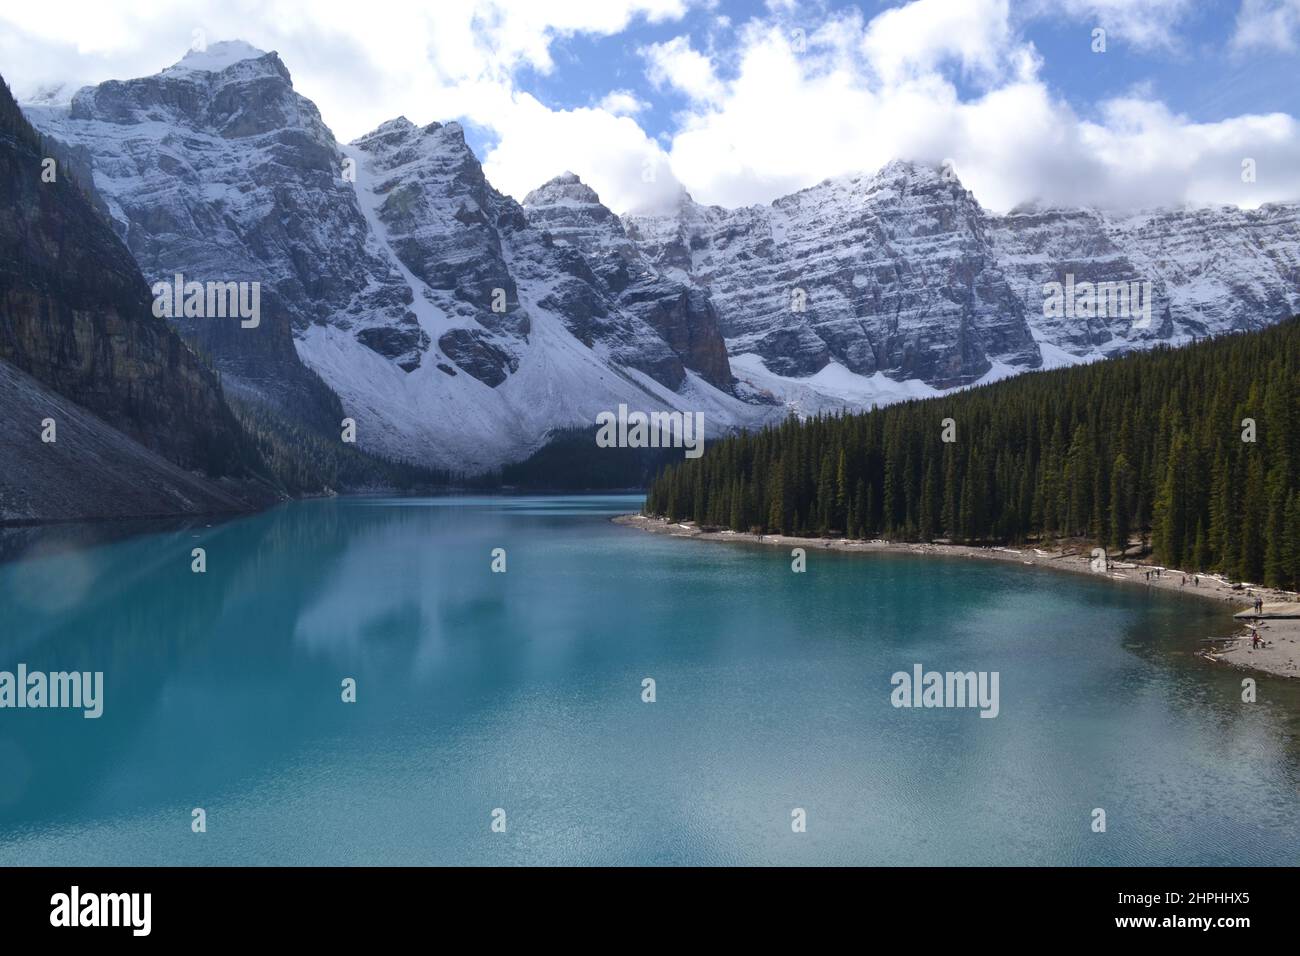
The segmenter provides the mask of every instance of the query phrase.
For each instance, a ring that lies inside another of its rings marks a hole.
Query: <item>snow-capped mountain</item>
[[[220,383],[164,321],[151,315],[149,289],[133,258],[63,167],[44,177],[45,145],[0,81],[0,403],[5,427],[0,432],[0,522],[242,510],[270,496],[259,456],[228,407]]]
[[[733,210],[702,206],[685,195],[668,215],[626,217],[628,233],[655,265],[708,291],[719,313],[734,369],[740,378],[764,384],[788,398],[794,384],[826,378],[869,400],[885,382],[915,382],[918,395],[1027,369],[1084,361],[1159,343],[1181,344],[1204,336],[1263,327],[1300,311],[1300,204],[1273,204],[1251,211],[1234,208],[1161,210],[1119,214],[1090,209],[1017,209],[1005,216],[988,215],[945,167],[895,160],[874,175],[833,179],[765,205]],[[1100,314],[1100,293],[1093,308],[1050,309],[1046,305],[1050,283],[1082,289],[1084,283],[1150,283],[1150,317],[1135,313],[1136,298],[1122,314]]]
[[[263,317],[258,329],[213,319],[181,319],[182,331],[213,357],[229,388],[331,430],[342,413],[356,418],[361,446],[397,458],[470,471],[525,457],[557,426],[587,425],[622,402],[639,410],[703,411],[713,431],[807,413],[929,395],[1027,370],[1263,325],[1300,311],[1300,205],[1117,214],[1095,210],[1020,208],[1005,216],[989,215],[948,169],[897,160],[873,175],[836,178],[762,206],[731,210],[697,204],[686,195],[665,215],[618,217],[574,174],[559,175],[518,202],[492,188],[457,123],[418,126],[399,116],[346,146],[337,142],[312,103],[297,93],[279,56],[233,41],[193,53],[155,76],[82,89],[66,105],[30,104],[28,115],[93,185],[148,280],[260,281]],[[1150,284],[1151,321],[1045,307],[1048,283],[1079,289],[1098,282]]]
[[[214,358],[229,391],[257,397],[322,424],[337,425],[329,394],[297,358],[294,341],[313,322],[328,321],[348,326],[401,322],[403,284],[389,263],[367,251],[368,230],[349,184],[341,180],[338,151],[314,104],[293,92],[288,72],[278,57],[236,42],[212,45],[206,52],[192,52],[174,66],[148,78],[109,82],[77,91],[68,107],[28,108],[29,119],[44,133],[68,145],[93,173],[94,187],[107,204],[114,225],[151,284],[182,274],[186,281],[260,282],[262,315],[256,328],[207,318],[180,318],[181,332]]]
[[[309,327],[299,339],[299,353],[338,393],[348,411],[380,432],[371,439],[385,453],[472,471],[526,456],[556,427],[594,424],[598,413],[626,404],[633,409],[701,411],[715,424],[753,423],[768,411],[754,408],[684,366],[681,356],[644,320],[614,299],[578,251],[530,224],[520,204],[491,188],[457,124],[418,126],[398,117],[342,149],[355,171],[355,197],[370,227],[370,242],[393,262],[409,291],[411,310],[426,338],[424,362],[407,371],[364,348],[334,322]]]
[[[674,279],[658,271],[628,238],[621,222],[576,175],[566,172],[525,196],[524,205],[529,222],[550,236],[551,245],[564,248],[567,259],[583,263],[583,277],[589,269],[597,287],[608,299],[655,331],[682,361],[683,372],[671,371],[668,385],[685,374],[684,369],[692,369],[717,388],[730,392],[733,384],[725,342],[719,329],[717,314],[708,296],[689,283]],[[572,307],[559,302],[561,312],[572,312]]]
[[[182,318],[182,330],[213,357],[229,388],[334,430],[329,404],[311,390],[321,379],[357,424],[358,444],[390,457],[473,472],[526,456],[556,427],[593,424],[597,414],[625,403],[636,410],[701,410],[718,425],[750,423],[771,413],[732,396],[721,341],[713,329],[714,354],[702,360],[709,334],[690,325],[713,320],[707,306],[671,308],[668,289],[643,279],[639,297],[596,277],[582,253],[531,224],[519,204],[491,188],[456,123],[418,127],[399,117],[345,147],[337,143],[312,103],[295,92],[280,57],[232,41],[193,53],[158,75],[82,89],[66,107],[29,107],[32,122],[83,161],[118,230],[150,281],[260,281],[263,315],[257,328],[211,318]],[[682,355],[650,324],[657,320],[682,343]],[[703,294],[676,287],[681,300],[698,303]]]
[[[1041,209],[1025,206],[993,221],[993,250],[1004,272],[1022,299],[1037,339],[1079,357],[1105,356],[1160,343],[1175,345],[1224,332],[1258,329],[1300,312],[1300,204],[1269,204],[1252,211],[1231,207],[1116,213],[1090,209]],[[1045,316],[1043,283],[1064,282],[1067,275],[1076,282],[1151,282],[1150,322],[1135,322],[1132,316]]]
[[[940,389],[971,384],[989,372],[994,360],[1025,369],[1040,363],[1021,300],[1002,273],[989,245],[989,219],[970,193],[938,171],[913,163],[893,162],[874,176],[831,180],[763,206],[734,210],[698,206],[685,196],[672,216],[631,218],[632,235],[656,263],[684,274],[713,295],[732,354],[757,355],[767,371],[791,378],[811,377],[833,363],[861,377],[882,373],[895,380],[915,379]]]

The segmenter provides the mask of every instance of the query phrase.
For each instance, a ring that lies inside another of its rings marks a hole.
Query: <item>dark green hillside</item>
[[[1118,550],[1139,541],[1168,566],[1222,571],[1231,577],[1293,589],[1300,580],[1300,318],[1268,329],[1076,367],[1032,374],[940,398],[909,402],[862,414],[797,421],[713,443],[701,459],[673,464],[658,475],[647,497],[646,512],[735,530],[994,543],[1079,537]],[[943,442],[944,419],[952,419],[955,441]],[[1254,441],[1243,440],[1245,418],[1254,420]]]

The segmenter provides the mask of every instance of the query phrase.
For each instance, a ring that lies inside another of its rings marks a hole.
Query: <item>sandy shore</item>
[[[1240,625],[1237,632],[1203,645],[1197,654],[1207,661],[1300,679],[1300,600],[1296,593],[1254,586],[1235,589],[1221,577],[1200,574],[1198,587],[1193,576],[1147,563],[1111,561],[1108,571],[1093,571],[1090,550],[984,547],[957,545],[813,538],[778,535],[754,535],[728,531],[703,531],[692,522],[674,523],[631,513],[611,519],[616,523],[660,534],[705,540],[756,543],[788,548],[799,547],[848,552],[888,552],[962,556],[978,560],[1006,561],[1107,578],[1132,585],[1164,589],[1237,606]],[[1265,646],[1251,648],[1251,626],[1257,627]],[[1256,596],[1266,602],[1262,614],[1255,620],[1252,609]],[[1161,575],[1147,578],[1147,572],[1159,569]]]

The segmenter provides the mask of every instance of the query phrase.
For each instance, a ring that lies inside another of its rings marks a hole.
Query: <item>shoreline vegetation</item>
[[[699,459],[677,461],[660,472],[648,490],[644,513],[737,532],[1013,546],[1087,541],[1122,559],[1132,551],[1168,568],[1191,568],[1279,589],[1300,590],[1300,323],[1300,316],[1262,330],[1228,335],[1173,349],[1159,348],[1085,365],[1022,374],[962,392],[892,404],[869,411],[822,414],[717,439]]]
[[[1000,561],[1046,568],[1185,594],[1242,607],[1234,616],[1240,625],[1232,635],[1202,639],[1191,651],[1205,661],[1300,680],[1300,600],[1295,592],[1241,583],[1235,585],[1219,575],[1189,573],[1152,563],[1111,560],[1106,571],[1093,571],[1090,549],[1082,547],[1013,547],[859,539],[810,537],[795,535],[746,533],[700,526],[692,521],[677,521],[641,514],[624,514],[611,519],[613,523],[656,534],[700,540],[810,548],[849,553],[905,553]],[[1264,645],[1252,648],[1251,629],[1257,629]],[[1263,601],[1263,609],[1257,616],[1252,609],[1257,598]]]
[[[1300,498],[1300,323],[1299,315],[1261,330],[1229,334],[1174,348],[1130,353],[1101,362],[1027,373],[976,388],[872,409],[799,418],[715,441],[700,459],[676,461],[659,473],[648,490],[640,521],[650,531],[658,518],[671,533],[852,551],[886,549],[998,559],[1078,571],[1245,604],[1264,601],[1257,623],[1263,646],[1249,635],[1201,640],[1201,657],[1280,675],[1299,676]],[[1092,571],[1094,555],[1106,568]]]

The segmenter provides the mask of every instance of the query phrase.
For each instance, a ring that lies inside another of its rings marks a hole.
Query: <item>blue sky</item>
[[[1091,29],[1106,19],[1087,12],[1067,16],[1057,9],[1038,12],[1021,4],[1023,34],[1044,56],[1043,79],[1083,115],[1097,102],[1142,87],[1177,111],[1198,120],[1215,121],[1245,113],[1281,111],[1300,117],[1300,62],[1295,53],[1266,48],[1235,52],[1230,45],[1240,4],[1232,0],[1206,0],[1190,5],[1168,33],[1168,45],[1136,44],[1127,39],[1123,29],[1110,28],[1105,56],[1093,53]],[[608,89],[629,89],[649,105],[637,116],[645,130],[655,136],[671,133],[673,113],[686,105],[684,96],[674,90],[658,90],[648,81],[640,48],[688,34],[700,49],[716,49],[719,62],[725,65],[728,47],[735,43],[736,25],[771,15],[763,3],[750,0],[721,0],[715,6],[692,9],[680,20],[655,24],[639,19],[617,36],[599,37],[583,34],[556,39],[551,52],[556,64],[549,73],[526,67],[517,74],[518,85],[556,110],[594,105]],[[787,15],[791,24],[812,23],[835,11],[858,9],[868,16],[887,8],[905,6],[906,2],[804,4]],[[956,72],[952,79],[963,92],[974,95],[979,89]],[[491,141],[490,135],[479,134],[483,145]],[[730,26],[720,25],[719,18],[730,20]]]
[[[1094,15],[1063,16],[1060,11],[1037,13],[1023,5],[1023,34],[1044,55],[1044,79],[1082,113],[1094,103],[1147,83],[1154,96],[1197,119],[1216,120],[1243,113],[1281,111],[1300,116],[1300,63],[1294,53],[1258,48],[1248,55],[1232,51],[1230,44],[1239,3],[1228,0],[1205,0],[1191,5],[1169,33],[1169,46],[1134,45],[1121,30],[1110,29],[1105,56],[1092,53],[1091,27],[1102,21]],[[527,67],[518,73],[518,85],[553,107],[567,109],[592,105],[607,89],[624,88],[634,91],[652,107],[639,116],[654,135],[670,131],[672,112],[685,106],[682,95],[655,90],[646,78],[644,61],[637,50],[687,33],[703,48],[714,47],[725,64],[727,47],[735,42],[735,25],[770,14],[762,2],[722,0],[712,8],[696,7],[680,20],[655,24],[639,19],[618,35],[603,38],[583,34],[557,39],[552,48],[556,67],[548,74]],[[828,12],[857,9],[867,15],[906,3],[807,3],[787,16],[792,24],[815,22]],[[957,74],[957,85],[968,93],[976,91]],[[719,16],[728,18],[733,26],[719,26]]]
[[[517,197],[567,168],[593,184],[615,210],[664,207],[686,188],[697,199],[727,205],[763,202],[831,176],[870,172],[894,157],[953,162],[963,182],[993,210],[1031,199],[1123,206],[1173,202],[1258,204],[1300,198],[1300,0],[898,0],[888,3],[778,0],[370,0],[362,6],[350,0],[179,0],[149,8],[91,0],[66,0],[57,13],[34,4],[0,9],[0,64],[16,92],[153,73],[178,59],[196,30],[212,41],[239,38],[282,55],[300,92],[311,98],[343,141],[402,113],[417,122],[459,120],[494,185]],[[1092,30],[1106,30],[1106,51],[1094,53]],[[1240,172],[1245,161],[1258,165],[1258,176],[1246,183]]]

